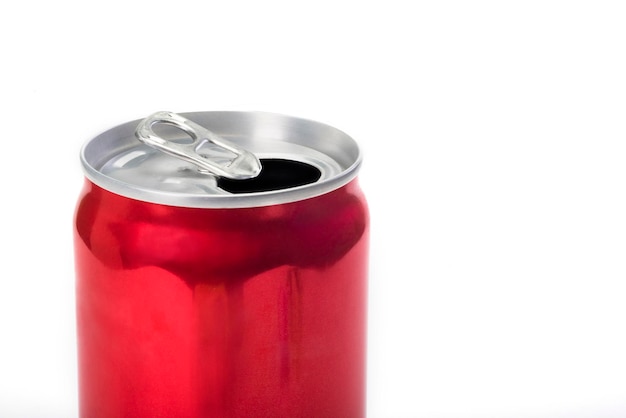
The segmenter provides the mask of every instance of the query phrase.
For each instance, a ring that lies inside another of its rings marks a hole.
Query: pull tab
[[[252,153],[239,147],[215,134],[207,129],[173,112],[156,112],[139,123],[134,135],[142,142],[165,153],[194,164],[203,172],[230,179],[238,180],[249,179],[257,176],[261,170],[260,160]],[[160,123],[170,125],[180,129],[187,133],[192,139],[191,144],[183,144],[167,140],[155,134],[153,127]],[[225,150],[236,155],[224,164],[217,162],[224,157],[218,153]],[[208,151],[213,151],[213,156],[200,149],[204,147]]]

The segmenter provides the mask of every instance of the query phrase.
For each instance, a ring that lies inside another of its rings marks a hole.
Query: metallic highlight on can
[[[198,112],[182,116],[215,135],[216,142],[204,143],[177,125],[161,127],[157,135],[206,157],[226,171],[241,149],[254,155],[263,168],[251,178],[229,178],[140,142],[134,134],[141,121],[130,122],[107,131],[86,143],[80,155],[87,178],[75,212],[75,236],[80,416],[85,417],[337,417],[365,417],[365,372],[368,227],[368,208],[356,177],[361,161],[360,149],[348,135],[324,124],[280,115],[245,112]],[[254,172],[255,163],[247,160],[237,170]],[[236,148],[237,152],[221,148],[221,138]]]

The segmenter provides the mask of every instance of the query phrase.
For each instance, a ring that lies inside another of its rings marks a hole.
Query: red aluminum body
[[[149,203],[114,194],[86,180],[76,211],[75,223],[80,415],[86,418],[225,417],[356,418],[365,416],[365,374],[368,214],[364,197],[355,179],[330,193],[295,202],[251,208],[188,208]]]

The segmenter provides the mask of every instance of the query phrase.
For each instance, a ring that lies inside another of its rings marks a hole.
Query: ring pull
[[[137,139],[151,147],[197,166],[201,172],[230,179],[239,180],[254,178],[261,172],[261,164],[258,158],[252,153],[236,145],[192,121],[172,112],[156,112],[140,122],[135,132]],[[184,144],[162,138],[154,132],[153,127],[161,123],[170,125],[180,129],[186,133],[192,138],[192,143]],[[224,163],[224,151],[228,151],[229,156],[234,154],[234,158],[227,158]]]

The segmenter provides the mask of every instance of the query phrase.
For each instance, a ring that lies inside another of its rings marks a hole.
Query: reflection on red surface
[[[77,309],[79,352],[80,409],[82,417],[267,417],[348,418],[365,416],[365,337],[367,234],[367,208],[356,181],[325,195],[294,203],[256,208],[234,209],[207,209],[179,208],[136,201],[107,192],[87,181],[76,212]]]

